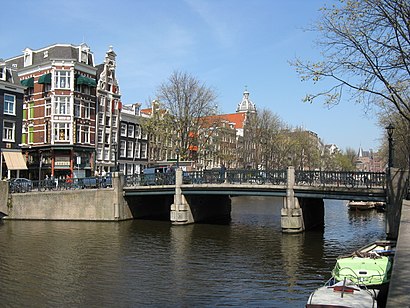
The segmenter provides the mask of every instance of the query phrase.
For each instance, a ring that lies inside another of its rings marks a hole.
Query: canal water
[[[384,238],[385,214],[374,211],[356,213],[347,210],[346,202],[325,200],[325,232],[309,232],[292,235],[281,233],[280,222],[281,199],[258,197],[233,197],[232,220],[229,225],[198,224],[185,226],[173,226],[167,222],[135,220],[118,223],[45,221],[4,221],[0,226],[0,307],[240,307],[304,307],[311,291],[320,286],[327,280],[338,255],[348,253],[373,240]]]

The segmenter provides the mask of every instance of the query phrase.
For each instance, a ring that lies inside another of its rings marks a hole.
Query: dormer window
[[[32,65],[32,50],[28,48],[27,47],[24,51],[24,67],[26,67]]]
[[[80,53],[79,57],[80,57],[79,61],[86,64],[91,65],[93,65],[93,56],[91,52],[89,47],[85,44],[82,44],[80,47]]]

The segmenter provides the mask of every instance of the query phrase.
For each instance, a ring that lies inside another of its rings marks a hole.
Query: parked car
[[[15,179],[11,179],[9,183],[10,190],[12,193],[25,192],[31,191],[33,188],[33,184],[31,180],[24,178],[13,178]]]

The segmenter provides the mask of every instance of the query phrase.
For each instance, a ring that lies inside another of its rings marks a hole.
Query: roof
[[[32,65],[38,65],[44,63],[50,62],[52,60],[71,60],[78,61],[80,48],[81,47],[89,48],[84,44],[79,45],[65,44],[55,44],[36,50],[28,48],[24,49],[32,51]],[[24,50],[22,54],[9,59],[5,60],[8,66],[14,65],[14,68],[19,69],[24,68]],[[47,51],[47,56],[44,55]]]
[[[224,114],[220,115],[215,115],[204,117],[204,122],[213,123],[221,121],[228,121],[226,122],[231,123],[234,125],[235,129],[243,129],[246,118],[246,113],[241,112],[241,113]]]

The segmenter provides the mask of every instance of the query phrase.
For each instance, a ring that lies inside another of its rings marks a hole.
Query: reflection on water
[[[328,278],[336,256],[353,250],[372,240],[384,237],[384,214],[373,211],[355,213],[347,210],[345,201],[325,201],[325,231],[296,234],[282,234],[280,226],[281,198],[233,198],[232,221],[229,225],[200,224],[185,226],[173,226],[168,222],[145,221],[129,221],[118,223],[29,221],[6,221],[0,227],[0,278],[1,302],[8,307],[47,306],[131,307],[146,306],[177,307],[200,306],[303,307],[311,291],[321,285]]]

